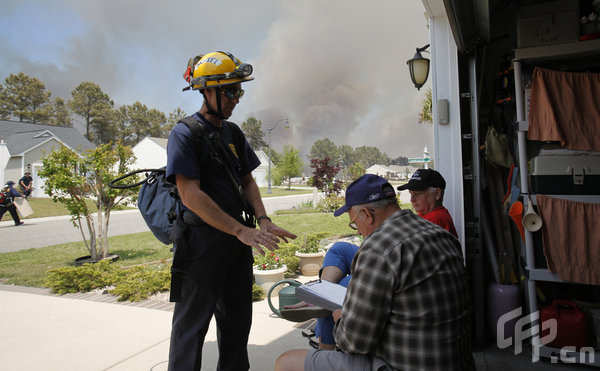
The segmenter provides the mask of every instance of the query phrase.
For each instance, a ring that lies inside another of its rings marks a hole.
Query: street
[[[0,253],[16,251],[31,248],[36,248],[69,242],[82,241],[82,236],[80,230],[72,225],[69,215],[56,217],[25,219],[23,225],[15,227],[12,220],[0,222]],[[149,231],[139,211],[135,210],[115,211],[111,212],[109,227],[109,236],[113,236],[134,233]],[[267,213],[272,213],[276,210],[290,208],[304,202],[313,200],[314,194],[299,195],[265,198],[263,200]]]

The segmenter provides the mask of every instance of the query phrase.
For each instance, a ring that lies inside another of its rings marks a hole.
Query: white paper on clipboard
[[[34,212],[28,202],[24,197],[16,197],[13,201],[21,217],[26,217],[34,213]]]
[[[306,302],[323,308],[331,311],[342,308],[343,301],[346,293],[346,287],[342,286],[338,284],[323,280],[318,281],[312,281],[296,288],[295,293],[297,298]]]

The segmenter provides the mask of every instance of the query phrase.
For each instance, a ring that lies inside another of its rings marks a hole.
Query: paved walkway
[[[55,371],[117,370],[130,371],[145,370],[162,371],[167,369],[167,364],[173,304],[148,300],[135,303],[117,301],[114,296],[98,294],[78,294],[56,295],[45,289],[6,285],[0,285],[0,369],[14,371]],[[253,303],[253,323],[248,346],[251,369],[259,371],[272,370],[276,358],[286,350],[296,348],[308,348],[307,340],[301,334],[303,330],[314,325],[314,321],[295,323],[284,320],[271,313],[266,300]],[[525,345],[523,354],[515,355],[512,348],[500,350],[492,344],[484,348],[475,350],[474,355],[478,371],[513,371],[550,370],[554,371],[593,370],[597,368],[580,365],[550,364],[547,360],[531,364],[531,351]],[[203,370],[215,370],[217,361],[216,327],[213,319],[209,328],[203,351]],[[302,282],[314,277],[299,277]]]
[[[119,302],[112,296],[99,294],[80,294],[56,295],[45,289],[0,285],[0,369],[13,371],[26,370],[128,370],[167,370],[167,364],[173,303],[145,301],[137,303]],[[309,348],[300,331],[311,325],[312,321],[299,324],[280,319],[271,313],[266,300],[254,303],[253,324],[248,345],[252,370],[272,370],[276,357],[289,348]],[[203,370],[215,370],[217,361],[216,328],[212,321],[206,339],[203,354]]]

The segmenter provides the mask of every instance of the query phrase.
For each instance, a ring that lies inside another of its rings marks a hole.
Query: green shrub
[[[264,291],[262,287],[254,283],[252,289],[252,301],[259,301],[263,299],[265,295]]]
[[[115,286],[108,293],[118,296],[120,301],[139,301],[147,298],[155,293],[168,291],[170,287],[170,266],[163,263],[158,266],[138,266],[125,269],[120,269],[107,260],[92,264],[85,264],[79,267],[63,267],[49,270],[45,279],[44,284],[54,292],[61,294],[81,292],[87,292],[109,286]]]
[[[317,209],[322,212],[333,212],[344,205],[345,204],[345,200],[343,197],[339,197],[335,195],[330,195],[320,201],[317,206]]]
[[[273,252],[269,251],[265,251],[263,255],[257,254],[254,257],[254,265],[255,269],[260,270],[271,270],[275,269],[282,268],[284,264],[283,259],[279,256],[279,252],[276,250]]]
[[[157,293],[169,291],[170,287],[170,267],[165,264],[157,266],[140,266],[129,268],[125,270],[122,279],[115,283],[115,288],[109,291],[109,293],[118,296],[118,301],[141,301]]]
[[[290,276],[295,274],[299,267],[300,259],[294,255],[295,251],[297,250],[298,246],[294,241],[289,241],[291,242],[283,243],[279,244],[279,249],[277,250],[280,257],[283,262],[287,267],[286,274],[285,273],[286,278]]]
[[[331,235],[325,232],[319,232],[321,233],[309,234],[305,233],[303,241],[298,241],[299,245],[297,251],[301,253],[316,253],[322,248],[320,245],[320,241],[327,237]]]
[[[118,278],[123,273],[106,259],[95,264],[85,264],[79,267],[70,266],[52,269],[48,271],[44,284],[56,293],[62,294],[80,292],[88,292],[92,290],[112,285]]]

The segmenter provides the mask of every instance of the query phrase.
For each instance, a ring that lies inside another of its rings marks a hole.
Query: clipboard
[[[15,205],[20,216],[24,218],[34,213],[34,212],[28,202],[24,197],[18,197],[13,200],[13,202]]]
[[[297,298],[306,302],[331,311],[342,308],[342,307],[346,292],[346,287],[324,280],[315,280],[307,283],[296,288],[295,295]]]

